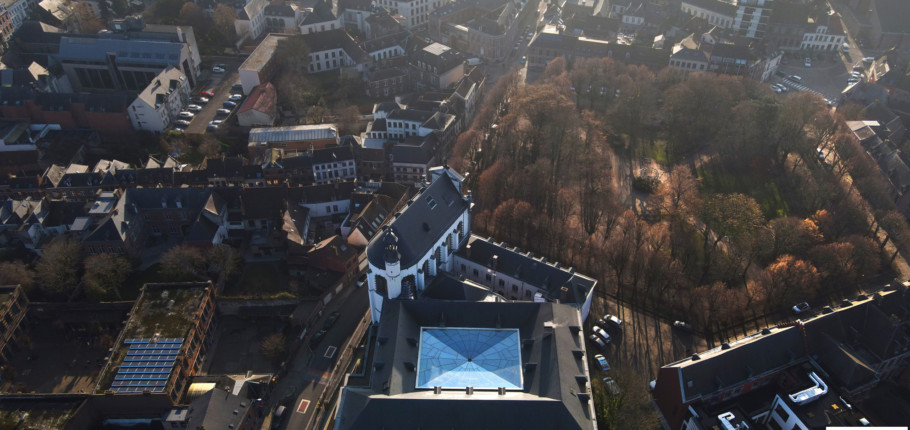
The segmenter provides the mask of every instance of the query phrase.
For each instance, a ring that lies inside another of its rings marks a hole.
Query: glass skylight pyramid
[[[417,370],[418,374],[416,388],[433,388],[437,386],[450,389],[462,389],[469,386],[475,389],[495,389],[502,387],[512,390],[522,390],[521,357],[518,329],[430,328],[421,328],[420,347]]]

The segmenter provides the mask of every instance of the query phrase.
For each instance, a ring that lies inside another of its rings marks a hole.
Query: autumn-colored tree
[[[192,26],[197,31],[201,33],[206,33],[211,24],[211,21],[204,14],[201,8],[191,1],[187,1],[181,8],[178,15],[179,20],[182,24]]]
[[[234,22],[237,18],[237,14],[234,8],[225,3],[218,3],[213,11],[212,18],[216,28],[226,39],[232,43],[236,40],[236,32]]]
[[[697,180],[688,167],[681,165],[676,165],[668,174],[666,178],[660,185],[653,199],[658,209],[665,216],[671,218],[680,218],[698,214],[701,208],[701,200]]]
[[[812,219],[802,219],[795,217],[785,217],[772,220],[769,225],[773,238],[773,246],[770,255],[773,258],[786,254],[797,255],[805,255],[809,248],[820,242],[822,238],[818,227]]]
[[[41,289],[50,294],[57,294],[70,292],[79,281],[80,249],[78,242],[65,236],[57,236],[43,250],[41,258],[35,267],[36,278]]]
[[[803,301],[811,298],[816,294],[819,284],[819,274],[815,266],[808,262],[789,255],[784,255],[764,269],[757,282],[758,286],[763,289],[767,311],[774,311],[788,304],[798,301]]]
[[[358,135],[363,129],[361,117],[359,109],[354,105],[349,105],[333,111],[336,118],[335,124],[338,128],[338,133],[343,136],[348,135]]]
[[[76,3],[73,8],[73,12],[70,18],[72,24],[79,32],[84,33],[93,34],[105,29],[105,26],[87,3]]]
[[[120,287],[132,271],[132,264],[128,259],[122,256],[114,254],[98,254],[87,257],[84,263],[85,268],[83,276],[83,284],[87,295],[92,298],[98,301],[102,300],[112,293],[118,300],[122,299],[120,291]]]
[[[0,262],[0,285],[20,285],[27,290],[31,288],[34,284],[35,278],[35,273],[25,264],[18,260],[13,261],[6,261]]]
[[[309,60],[310,49],[301,35],[295,35],[279,41],[275,51],[275,58],[278,59],[278,64],[283,72],[292,72],[296,74],[304,74],[309,72],[310,58]]]

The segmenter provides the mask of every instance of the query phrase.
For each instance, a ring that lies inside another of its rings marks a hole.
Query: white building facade
[[[371,317],[374,324],[378,323],[381,315],[383,300],[418,295],[440,271],[452,272],[454,254],[467,240],[470,230],[470,197],[462,196],[460,175],[448,173],[448,168],[435,168],[429,185],[412,198],[404,210],[370,242],[367,252],[369,266],[368,277]]]
[[[159,133],[163,132],[172,122],[178,120],[178,115],[188,101],[191,93],[190,85],[185,75],[177,68],[169,67],[154,78],[150,84],[140,93],[127,110],[134,129]]]

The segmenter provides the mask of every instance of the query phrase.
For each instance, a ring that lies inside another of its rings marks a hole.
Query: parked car
[[[806,302],[803,302],[796,305],[792,308],[794,312],[798,314],[801,313],[808,311],[810,309],[810,305]]]
[[[191,104],[186,107],[187,111],[194,112],[192,113],[197,113],[201,111],[202,109],[202,107],[198,105],[192,104]]]
[[[203,97],[207,97],[210,98],[215,96],[215,94],[213,92],[209,91],[203,91],[200,93]]]
[[[811,67],[811,58],[807,57],[806,57],[804,62],[804,66],[808,68],[809,67]]]
[[[241,83],[237,83],[233,84],[230,90],[231,95],[232,94],[242,94],[243,92],[243,87]]]
[[[610,314],[606,314],[600,321],[605,327],[612,327],[618,330],[622,331],[622,324],[623,324],[622,320],[615,316]]]
[[[861,63],[863,62],[859,62],[855,64],[852,69],[854,71],[863,71],[865,70],[865,66]]]
[[[789,75],[788,78],[789,79],[792,81],[797,82],[801,82],[801,77],[797,75]]]
[[[241,101],[243,98],[244,97],[240,94],[233,94],[227,99],[231,101],[237,102]]]
[[[227,69],[227,65],[223,63],[217,63],[219,64],[215,64],[214,67],[218,67],[223,69]]]
[[[223,107],[228,109],[232,109],[237,106],[237,103],[229,100],[223,102]]]
[[[207,128],[209,130],[215,130],[220,127],[220,126],[223,122],[223,120],[213,120],[208,123]]]
[[[619,385],[610,377],[604,377],[603,381],[608,392],[613,395],[619,395],[621,392]]]
[[[771,84],[770,86],[771,88],[774,92],[779,94],[782,93],[782,90],[780,89],[778,84]]]
[[[872,57],[864,57],[861,61],[865,64],[870,64],[874,62],[876,58]]]
[[[333,311],[325,321],[323,325],[323,330],[327,330],[331,329],[340,317],[341,316],[340,312],[335,311],[334,313]]]
[[[215,67],[212,68],[212,72],[215,73],[225,73],[226,70],[223,68],[215,66]]]
[[[525,64],[527,59],[526,60],[526,56],[522,56],[520,60],[520,64],[523,65]]]
[[[180,118],[185,119],[191,119],[194,117],[194,113],[187,111],[183,111],[178,114],[179,119]]]
[[[175,121],[176,126],[181,127],[188,127],[190,124],[190,122],[182,119],[180,120]]]
[[[602,371],[606,371],[610,370],[610,366],[608,362],[605,357],[601,354],[598,354],[594,357]]]
[[[366,284],[367,280],[367,276],[366,274],[362,274],[358,279],[356,284],[358,288],[363,286]]]
[[[315,348],[324,338],[327,332],[327,330],[323,329],[315,333],[310,339],[310,344],[311,348]]]
[[[221,108],[216,110],[216,114],[221,115],[230,115],[231,111],[232,110]]]
[[[605,331],[599,327],[595,326],[592,331],[597,335],[604,340],[605,343],[609,343],[611,339],[609,334]]]
[[[208,103],[209,99],[205,97],[197,96],[192,98],[191,97],[191,101],[195,103],[201,104],[205,104]]]
[[[842,45],[842,51],[846,53],[850,52],[849,51],[849,44],[846,42],[845,41]]]
[[[677,320],[673,322],[673,327],[679,330],[687,332],[692,332],[693,330],[693,326],[689,323],[682,321]]]
[[[589,338],[593,344],[594,343],[599,349],[604,350],[606,347],[606,343],[598,336],[594,334],[593,334],[589,336]]]

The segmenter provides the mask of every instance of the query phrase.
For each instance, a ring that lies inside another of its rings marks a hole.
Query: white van
[[[849,52],[849,44],[845,42],[842,45],[842,51],[846,53],[847,52]]]

